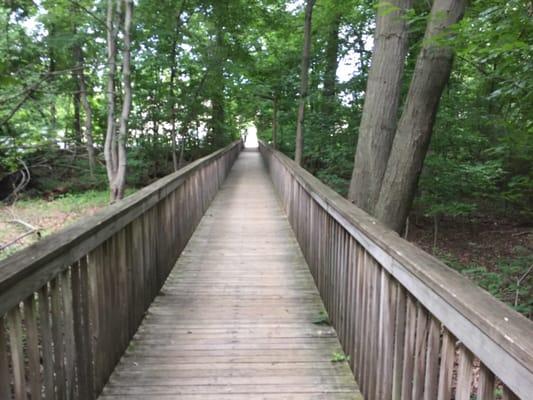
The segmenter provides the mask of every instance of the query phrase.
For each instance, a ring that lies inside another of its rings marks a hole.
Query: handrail
[[[445,398],[454,385],[457,398],[469,398],[474,358],[481,360],[479,392],[483,390],[483,398],[493,398],[489,388],[494,385],[494,375],[504,383],[504,392],[512,397],[512,392],[524,399],[533,394],[533,323],[430,255],[403,239],[342,197],[284,155],[260,141],[260,149],[297,237],[327,306],[344,347],[352,358],[352,366],[367,399],[389,398],[388,394],[403,393],[402,385],[414,385],[408,390],[415,397],[424,391],[426,398]],[[376,342],[357,342],[356,334],[374,334]],[[363,371],[369,364],[381,368],[371,380]],[[454,370],[455,341],[460,341],[458,370]],[[407,339],[408,333],[419,338],[412,343]],[[417,355],[421,350],[426,358],[417,361]],[[414,357],[415,368],[405,361]],[[356,313],[367,321],[353,320]],[[372,350],[368,355],[364,348],[367,344]],[[349,282],[339,282],[337,276],[345,278]],[[453,372],[457,374],[457,381],[452,381]],[[372,298],[360,298],[361,293]],[[365,364],[362,369],[357,362]],[[405,355],[398,354],[399,348]],[[346,304],[347,300],[356,304]]]
[[[143,318],[145,311],[159,291],[176,260],[231,167],[242,147],[241,140],[196,161],[95,214],[79,221],[0,262],[0,399],[25,398],[28,389],[32,399],[53,397],[93,399],[99,394]]]
[[[240,140],[226,147],[192,162],[183,168],[160,179],[120,201],[108,206],[91,216],[84,217],[62,230],[47,237],[0,262],[0,316],[8,310],[17,302],[14,298],[28,295],[41,286],[40,275],[58,273],[80,257],[99,245],[169,194],[182,184],[186,178],[206,164],[221,157],[240,144]],[[12,296],[11,294],[20,283],[24,283],[24,289],[20,288],[20,296]],[[36,273],[34,282],[28,283],[26,279]]]

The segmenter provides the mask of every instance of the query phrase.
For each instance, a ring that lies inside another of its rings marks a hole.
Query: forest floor
[[[109,203],[108,191],[88,191],[81,193],[63,195],[52,200],[40,199],[30,199],[20,200],[9,206],[0,205],[0,248],[7,247],[0,251],[0,260],[5,258],[11,254],[62,228],[83,216],[91,215]],[[34,232],[26,236],[22,236],[32,230],[33,226]]]
[[[429,220],[423,220],[410,225],[408,239],[426,251],[434,255],[443,261],[449,266],[459,271],[497,297],[515,308],[533,320],[533,225],[526,226],[522,223],[511,220],[488,218],[484,218],[472,222],[449,220],[440,223],[436,249],[433,248],[434,240],[433,223]]]
[[[440,224],[436,249],[433,248],[433,223],[429,220],[421,219],[415,223],[410,224],[408,239],[462,273],[497,297],[511,305],[528,317],[533,319],[533,227],[524,226],[509,220],[480,220],[473,222],[444,221]],[[0,251],[0,260],[73,222],[83,216],[93,214],[108,204],[108,191],[87,191],[82,193],[62,195],[51,200],[41,199],[32,199],[20,200],[9,206],[0,206],[0,249],[11,243],[8,247]],[[32,228],[36,228],[34,232],[17,240]]]

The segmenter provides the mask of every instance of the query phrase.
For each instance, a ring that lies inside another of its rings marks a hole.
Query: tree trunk
[[[104,156],[106,163],[106,167],[108,179],[111,188],[115,177],[117,168],[116,163],[116,158],[113,143],[115,140],[116,131],[115,124],[115,85],[116,63],[116,42],[118,30],[115,20],[115,0],[108,0],[107,7],[107,16],[106,20],[107,36],[107,66],[108,70],[107,75],[107,124],[104,148]],[[109,196],[112,203],[115,199],[113,193]]]
[[[123,41],[122,66],[122,80],[124,91],[121,114],[119,121],[119,134],[117,144],[118,166],[115,177],[112,183],[111,188],[115,200],[123,199],[126,180],[126,172],[127,162],[126,145],[128,134],[128,123],[131,107],[132,100],[131,77],[131,36],[130,32],[131,28],[133,8],[133,0],[124,0],[125,10],[124,16]]]
[[[226,144],[226,131],[225,100],[224,91],[225,87],[224,76],[224,67],[226,55],[226,46],[224,36],[224,7],[223,2],[213,2],[213,14],[215,25],[214,32],[215,40],[212,44],[212,56],[210,60],[210,70],[212,80],[209,85],[210,89],[209,97],[211,102],[211,115],[209,136],[206,138],[209,145],[216,149]]]
[[[392,0],[378,8],[374,41],[374,48],[369,72],[362,117],[360,125],[354,165],[348,195],[348,199],[367,212],[373,214],[373,208],[378,198],[382,180],[387,164],[396,128],[397,118],[405,60],[408,48],[408,35],[407,26],[404,16],[407,9],[411,7],[413,0]],[[392,12],[388,7],[396,7]]]
[[[219,53],[216,57],[217,61],[214,66],[214,86],[211,98],[212,111],[211,118],[212,139],[212,143],[216,148],[221,147],[225,144],[225,118],[224,95],[224,71],[221,51],[223,44],[222,32],[217,32],[216,46],[217,48],[214,52]]]
[[[176,133],[176,116],[177,112],[176,108],[175,91],[175,80],[177,67],[176,62],[176,39],[175,37],[171,51],[171,55],[172,63],[171,67],[170,84],[171,108],[171,120],[172,118],[171,127],[172,156],[174,172],[179,169],[178,158],[176,152],[177,152]]]
[[[84,132],[86,143],[86,147],[88,156],[90,173],[92,178],[94,175],[94,171],[96,164],[96,158],[95,154],[93,137],[92,132],[92,110],[88,98],[84,74],[82,69],[80,72],[79,83],[80,93],[82,106],[84,110],[85,115],[84,120]]]
[[[131,44],[131,37],[130,33],[133,8],[132,0],[112,0],[108,0],[107,17],[106,21],[107,27],[108,76],[107,88],[108,108],[106,139],[105,138],[104,153],[110,189],[110,202],[123,199],[126,179],[126,145],[128,130],[128,122],[131,106],[132,95],[131,91],[130,72],[131,54],[130,50]],[[119,129],[117,135],[115,120],[115,110],[116,94],[115,90],[116,68],[116,43],[118,31],[118,25],[115,20],[115,15],[120,13],[122,2],[124,6],[123,45],[122,70],[122,85],[124,90],[121,113],[119,120]],[[117,8],[115,13],[115,4]]]
[[[301,65],[301,77],[300,90],[299,105],[297,117],[297,125],[295,151],[295,161],[298,165],[302,165],[304,140],[304,129],[305,105],[308,94],[308,84],[310,59],[311,39],[311,31],[312,13],[315,0],[307,0],[305,11],[304,32],[304,41]]]
[[[73,125],[74,141],[77,145],[81,145],[82,141],[81,120],[80,106],[81,102],[80,91],[79,93],[79,87],[73,92],[73,106],[74,110],[73,121]],[[74,82],[77,82],[77,71],[73,71],[72,76],[73,74]]]
[[[412,204],[418,180],[429,143],[441,95],[450,75],[453,59],[453,50],[448,46],[441,43],[436,43],[435,38],[442,39],[450,26],[460,20],[464,14],[466,0],[435,0],[432,8],[430,17],[424,38],[424,44],[418,57],[403,112],[398,125],[375,211],[375,216],[392,229],[398,232],[402,230]]]
[[[172,120],[171,125],[172,157],[174,171],[177,171],[180,167],[177,152],[176,123],[177,115],[176,102],[175,83],[177,72],[177,51],[176,49],[181,26],[181,17],[187,3],[187,0],[182,0],[180,8],[176,15],[175,22],[174,36],[172,42],[172,47],[170,53],[171,70],[170,81],[171,112],[171,116]]]
[[[78,87],[79,99],[84,112],[84,132],[86,148],[88,156],[90,176],[94,178],[94,169],[96,164],[94,146],[92,132],[92,110],[89,102],[85,80],[83,51],[80,42],[75,42],[73,49],[73,54],[75,65],[75,74],[76,82]]]
[[[341,20],[341,15],[336,13],[333,17],[329,25],[329,28],[325,52],[326,62],[323,84],[323,100],[322,109],[323,119],[327,121],[329,126],[326,128],[332,132],[335,121],[334,115],[335,111],[336,79],[336,74],[338,66],[339,28]]]
[[[278,132],[278,99],[275,94],[272,100],[273,109],[272,120],[272,147],[277,150]]]

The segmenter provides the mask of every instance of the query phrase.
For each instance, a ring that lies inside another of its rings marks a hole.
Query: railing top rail
[[[325,211],[339,223],[393,276],[423,305],[440,320],[461,341],[511,388],[522,395],[533,388],[533,322],[523,316],[429,254],[402,238],[396,233],[386,228],[374,218],[345,199],[282,153],[260,141],[260,145],[282,163],[301,186]]]
[[[0,262],[0,315],[2,315],[19,301],[43,285],[69,265],[75,262],[153,206],[182,184],[191,173],[228,152],[242,143],[240,139],[224,148],[214,152],[191,163],[185,167],[158,180],[121,201],[106,207],[92,216],[85,217],[63,229],[20,251]]]

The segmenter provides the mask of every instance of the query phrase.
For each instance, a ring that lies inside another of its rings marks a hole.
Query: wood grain
[[[326,325],[317,325],[312,322],[319,318],[323,305],[298,244],[284,214],[279,205],[257,152],[243,152],[203,218],[148,312],[142,324],[100,398],[104,400],[122,398],[232,398],[320,398],[357,399],[361,397],[347,362],[332,362],[333,353],[343,353],[334,330]],[[339,309],[336,318],[342,318],[343,312]]]
[[[533,323],[473,284],[466,278],[380,224],[377,220],[349,202],[280,152],[273,150],[260,140],[259,147],[279,197],[310,267],[334,326],[341,333],[346,332],[345,320],[353,321],[353,317],[337,318],[339,310],[346,310],[345,304],[338,304],[339,294],[344,298],[355,298],[345,290],[356,290],[354,314],[360,337],[353,342],[342,333],[339,338],[346,351],[356,358],[353,367],[365,397],[370,400],[388,397],[408,399],[437,398],[449,399],[455,389],[450,378],[458,372],[447,353],[452,350],[452,345],[445,340],[441,350],[440,332],[443,327],[512,391],[521,398],[529,398],[533,390],[533,342],[530,338]],[[363,249],[365,255],[361,273],[357,277],[361,282],[353,289],[342,281],[349,263],[345,253],[337,251],[353,240]],[[389,294],[382,291],[391,285],[397,285],[400,293],[407,294],[407,309],[403,311],[404,304],[402,296],[398,300],[398,311],[395,329],[384,328],[388,315]],[[318,258],[307,244],[316,237],[322,238],[320,246],[325,247]],[[391,362],[386,359],[392,341],[394,345],[394,369],[391,376],[383,367]],[[375,279],[385,273],[390,274],[390,285],[380,283]],[[470,383],[464,378],[459,384],[467,386],[458,390],[461,395],[470,391]],[[392,389],[388,388],[392,376]],[[308,212],[311,204],[314,212]]]

